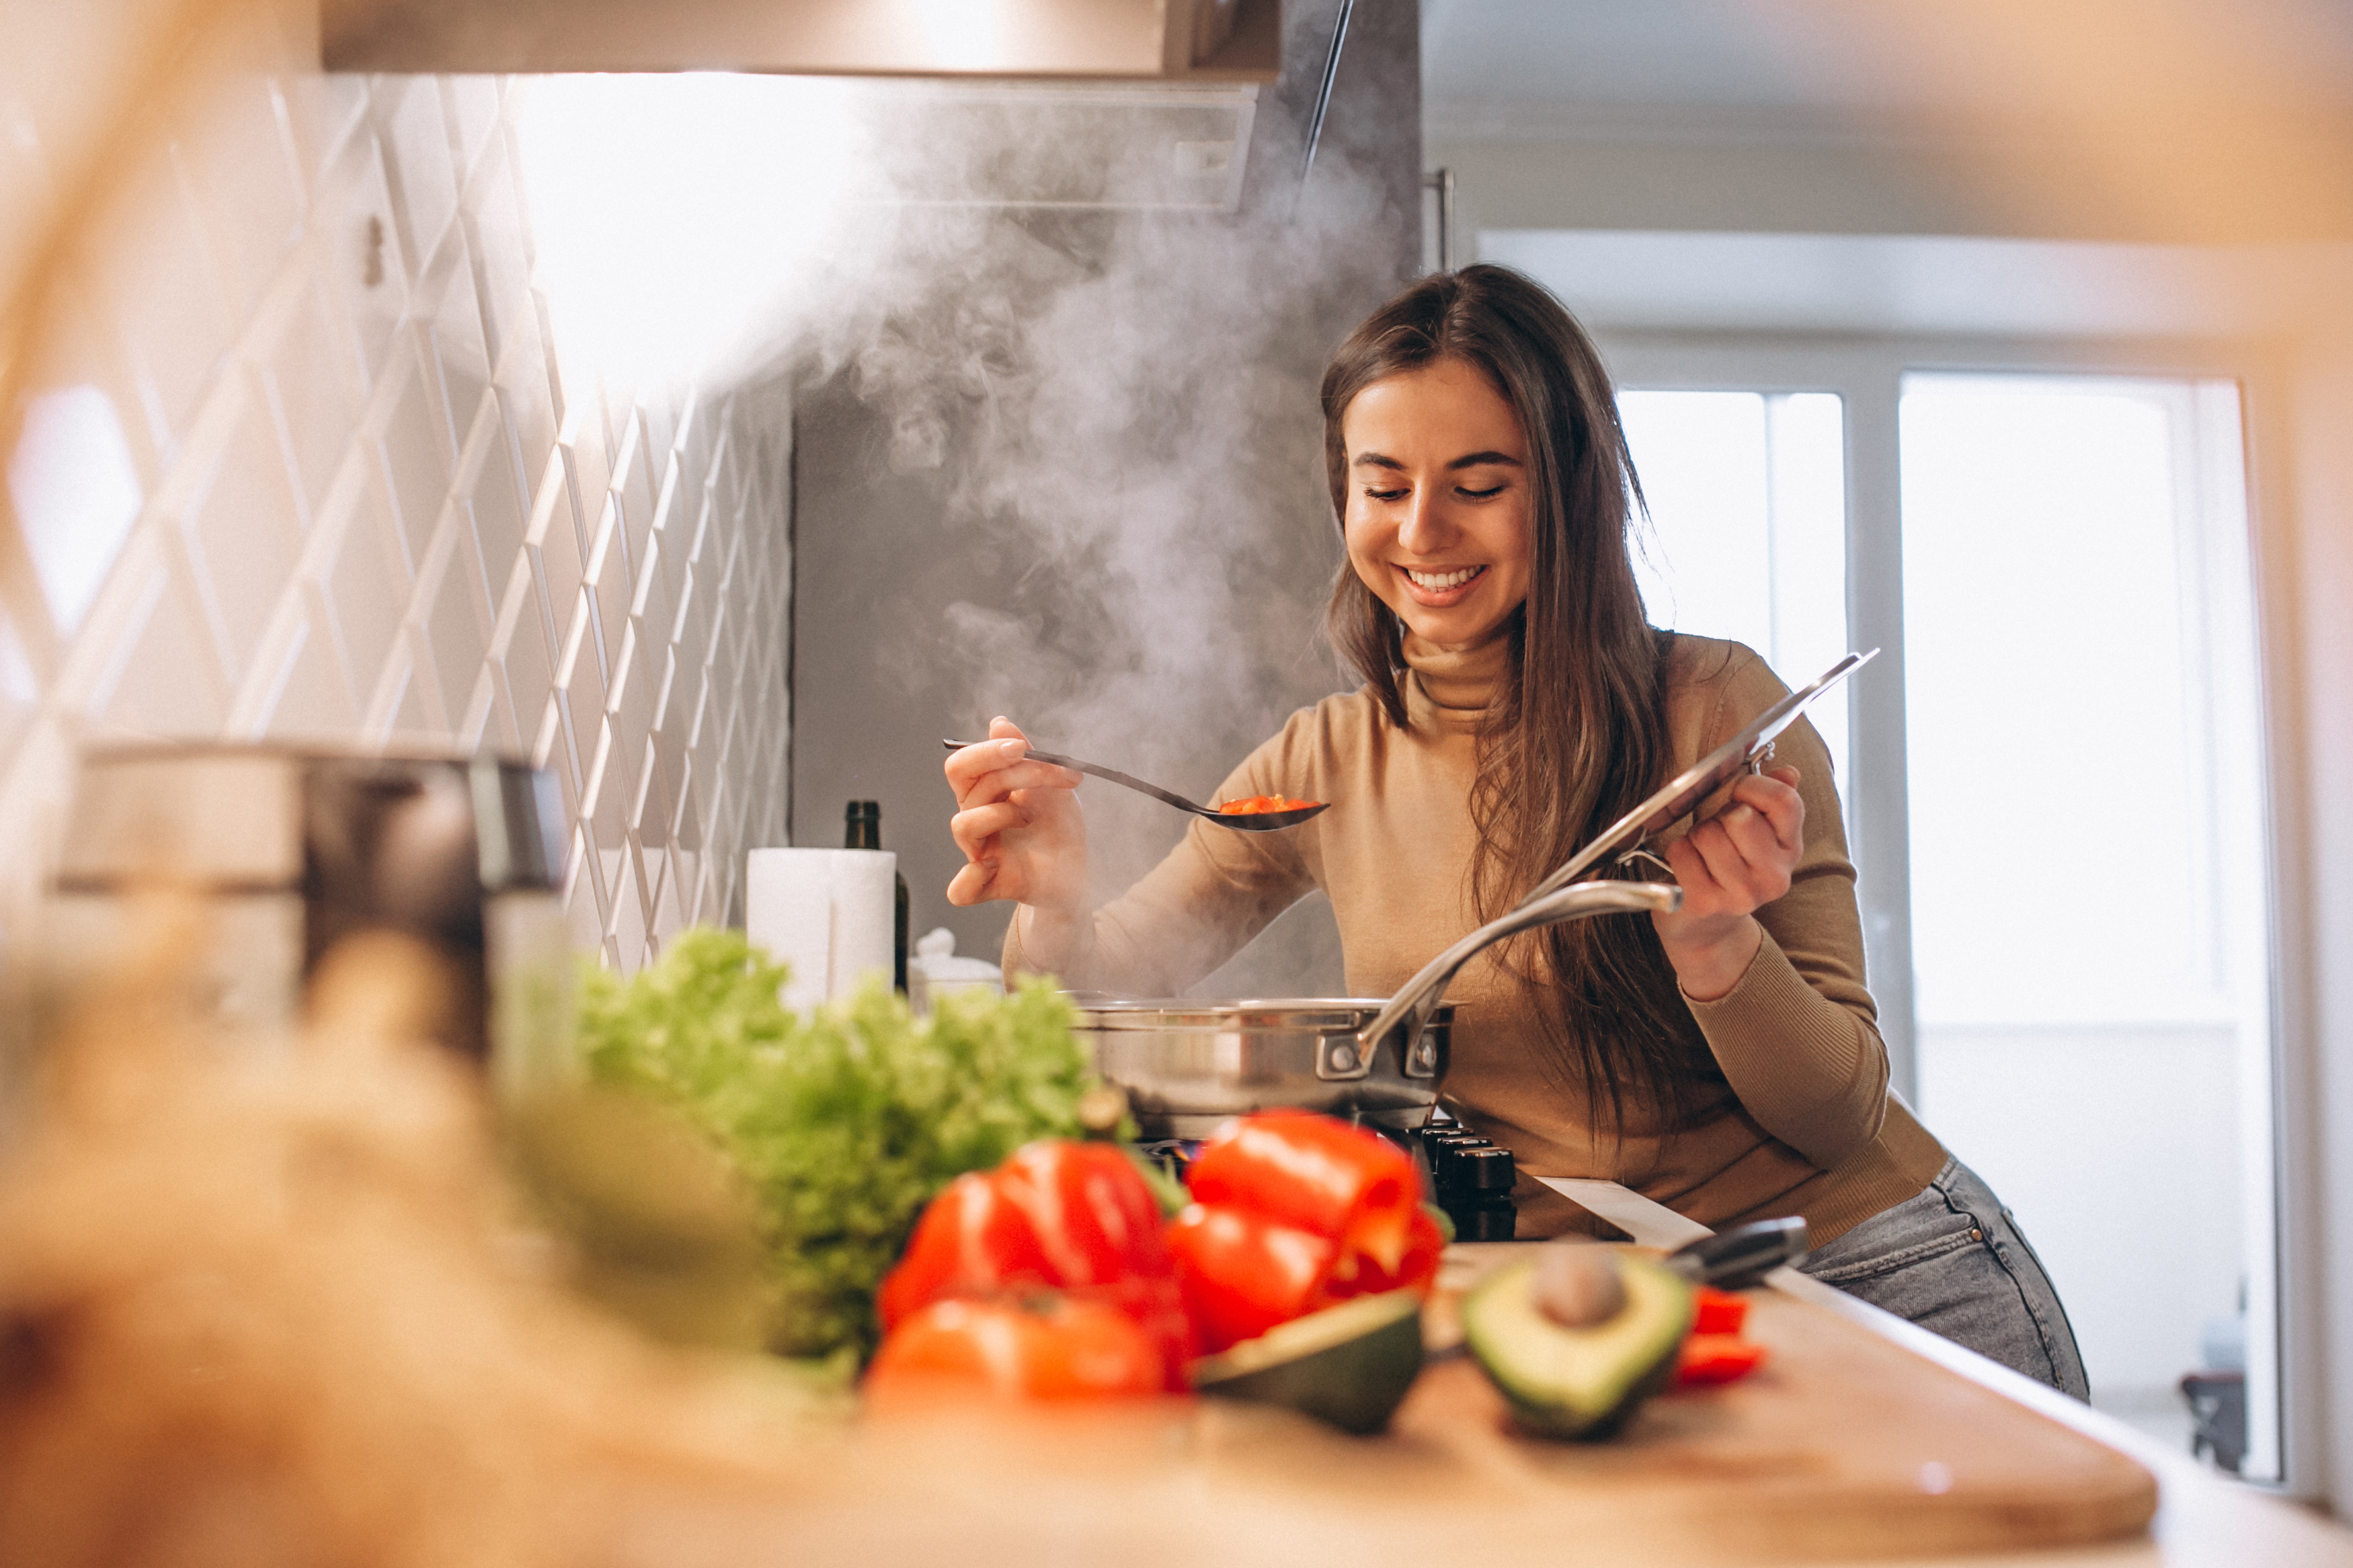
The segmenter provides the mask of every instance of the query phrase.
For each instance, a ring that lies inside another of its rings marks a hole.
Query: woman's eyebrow
[[[1451,471],[1484,465],[1499,465],[1517,468],[1525,466],[1519,459],[1501,451],[1488,450],[1471,454],[1456,458],[1446,466]],[[1385,454],[1366,450],[1354,458],[1352,466],[1368,466],[1403,472],[1405,464]]]

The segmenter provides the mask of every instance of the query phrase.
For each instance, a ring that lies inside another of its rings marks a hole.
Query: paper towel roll
[[[838,1000],[853,993],[871,974],[879,972],[886,990],[892,981],[896,914],[896,855],[891,851],[842,849],[829,852],[835,857],[831,887],[832,918],[828,975],[828,997]]]
[[[746,935],[790,968],[785,995],[786,1004],[800,1011],[851,993],[868,973],[880,970],[887,981],[892,969],[895,913],[895,853],[887,851],[808,848],[751,849],[747,857]]]

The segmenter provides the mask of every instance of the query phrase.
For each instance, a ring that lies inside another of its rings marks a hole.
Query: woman
[[[1328,479],[1348,558],[1335,584],[1328,629],[1366,684],[1296,714],[1225,781],[1220,798],[1277,794],[1335,803],[1310,824],[1282,834],[1238,835],[1197,821],[1165,861],[1116,902],[1087,911],[1085,840],[1071,773],[1019,757],[1024,737],[1006,719],[945,764],[959,804],[951,829],[969,859],[947,889],[953,903],[1016,899],[1006,963],[1113,993],[1166,996],[1200,977],[1312,888],[1330,895],[1356,994],[1391,994],[1434,952],[1498,912],[1628,809],[1786,692],[1749,648],[1648,626],[1626,541],[1638,491],[1605,371],[1574,321],[1543,289],[1506,268],[1477,266],[1424,279],[1373,315],[1336,352],[1323,384]],[[1514,1152],[1523,1236],[1558,1234],[1591,1221],[1531,1176],[1609,1176],[1715,1229],[1769,1215],[1802,1215],[1817,1244],[1807,1270],[2079,1397],[2087,1388],[2068,1321],[2037,1259],[1998,1200],[1889,1094],[1835,791],[1820,738],[1802,721],[1779,740],[1780,765],[1737,782],[1719,816],[1664,846],[1683,906],[1647,922],[1617,916],[1550,928],[1489,949],[1459,975],[1448,1094],[1474,1129]]]

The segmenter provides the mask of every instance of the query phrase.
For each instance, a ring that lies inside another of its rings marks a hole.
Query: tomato
[[[1411,1157],[1377,1134],[1310,1111],[1265,1111],[1235,1120],[1201,1151],[1187,1172],[1190,1191],[1204,1205],[1233,1204],[1339,1243],[1342,1257],[1335,1262],[1337,1278],[1350,1280],[1367,1268],[1383,1278],[1399,1273],[1412,1241],[1422,1194]]]
[[[1216,1353],[1312,1309],[1339,1247],[1332,1239],[1281,1223],[1240,1205],[1196,1204],[1182,1211],[1168,1226],[1167,1239],[1186,1307],[1191,1314],[1203,1353]]]
[[[863,1387],[870,1410],[886,1413],[965,1399],[1011,1396],[1050,1402],[1157,1394],[1165,1386],[1163,1354],[1145,1330],[1124,1312],[1107,1303],[1045,1293],[1023,1300],[949,1300],[934,1302],[904,1319],[886,1339],[866,1373]]]
[[[877,1305],[886,1331],[942,1299],[988,1297],[1040,1286],[1085,1294],[1128,1313],[1159,1349],[1165,1387],[1184,1388],[1184,1367],[1195,1348],[1154,1193],[1124,1153],[1111,1144],[1042,1140],[1018,1150],[993,1173],[958,1177],[923,1211],[902,1259],[882,1282]]]
[[[1766,1359],[1765,1347],[1731,1333],[1694,1333],[1686,1338],[1679,1356],[1675,1379],[1677,1385],[1708,1384],[1727,1383],[1746,1375]]]
[[[1748,1309],[1746,1298],[1704,1285],[1694,1289],[1695,1313],[1691,1331],[1694,1335],[1738,1334],[1744,1326]]]

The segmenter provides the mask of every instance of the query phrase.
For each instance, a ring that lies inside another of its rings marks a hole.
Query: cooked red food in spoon
[[[1225,802],[1217,808],[1221,815],[1254,815],[1311,808],[1323,803],[1276,796],[1260,795]]]

